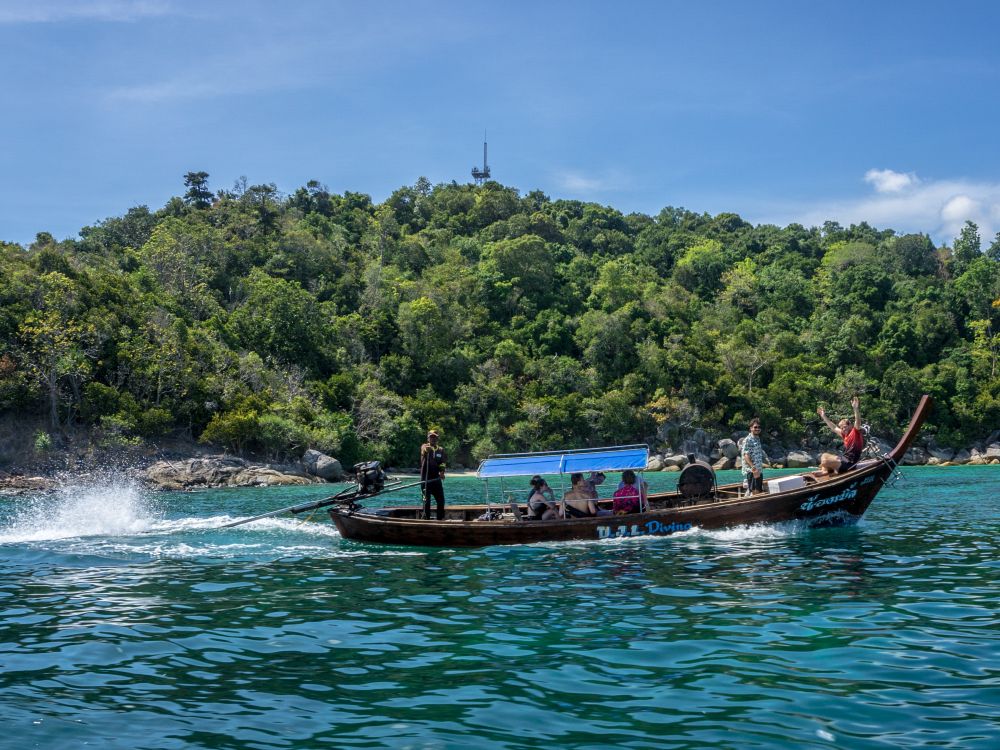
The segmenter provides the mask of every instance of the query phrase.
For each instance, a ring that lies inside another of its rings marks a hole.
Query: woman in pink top
[[[637,484],[637,480],[635,472],[631,470],[625,470],[622,474],[622,483],[619,488],[613,495],[613,512],[617,514],[639,513],[641,508],[641,501],[640,490]]]

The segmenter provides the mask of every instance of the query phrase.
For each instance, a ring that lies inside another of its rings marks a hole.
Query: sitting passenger
[[[633,513],[638,513],[641,509],[641,499],[640,490],[637,486],[637,478],[635,472],[631,470],[625,470],[622,474],[622,483],[617,491],[613,494],[613,512],[617,515]]]
[[[563,501],[567,517],[583,518],[598,515],[598,508],[591,493],[592,489],[582,473],[572,473],[571,478],[572,488],[564,494]]]
[[[648,495],[648,482],[640,476],[636,475],[636,480],[635,485],[639,490],[641,505],[645,506]],[[621,481],[617,487],[616,492],[626,486],[624,481]]]
[[[536,474],[530,481],[532,487],[528,499],[528,507],[532,518],[539,520],[548,520],[560,517],[552,489],[547,484],[546,480]]]

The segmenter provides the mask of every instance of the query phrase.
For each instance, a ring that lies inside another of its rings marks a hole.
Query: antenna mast
[[[475,166],[472,169],[471,174],[476,185],[482,185],[485,180],[489,179],[491,175],[487,160],[487,147],[486,134],[484,130],[483,159],[483,167],[481,170]]]

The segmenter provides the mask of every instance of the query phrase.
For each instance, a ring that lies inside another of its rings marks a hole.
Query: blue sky
[[[272,182],[286,194],[314,178],[335,191],[365,191],[377,201],[424,175],[433,182],[468,181],[471,167],[481,161],[483,131],[488,131],[492,176],[508,186],[653,214],[668,204],[711,213],[735,211],[754,223],[869,222],[883,228],[927,232],[938,242],[951,242],[966,218],[979,223],[985,247],[1000,228],[1000,54],[996,41],[1000,4],[989,2],[574,2],[190,2],[174,0],[0,0],[0,139],[0,239],[27,244],[40,231],[73,238],[80,228],[144,203],[154,210],[184,191],[183,174],[204,169],[213,189],[228,188],[244,174],[251,184]]]

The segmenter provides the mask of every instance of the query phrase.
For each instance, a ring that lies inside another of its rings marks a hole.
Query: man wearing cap
[[[423,485],[423,518],[430,519],[430,503],[432,495],[436,501],[436,514],[438,521],[445,518],[443,481],[447,457],[445,451],[438,444],[438,433],[432,429],[427,436],[427,442],[420,447],[420,478]]]

